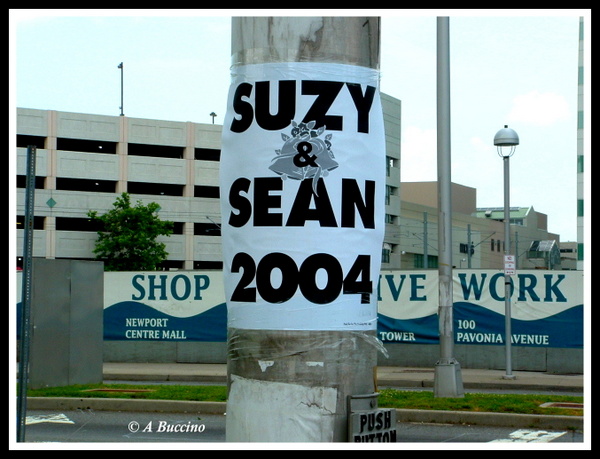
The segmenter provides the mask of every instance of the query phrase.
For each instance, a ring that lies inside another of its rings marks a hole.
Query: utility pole
[[[428,260],[428,213],[424,211],[423,215],[424,221],[424,250],[423,255],[424,253],[423,262],[423,269],[428,269],[429,265]]]
[[[449,40],[449,17],[439,17],[437,22],[437,122],[438,140],[437,144],[438,180],[438,245],[439,261],[438,265],[439,281],[439,306],[438,310],[439,322],[440,358],[436,364],[434,375],[434,397],[464,397],[464,392],[460,364],[454,357],[453,308],[452,232],[450,129],[450,89]]]
[[[123,62],[121,62],[118,66],[119,70],[120,68],[121,79],[120,92],[121,100],[121,104],[119,108],[120,108],[121,112],[120,111],[120,116],[124,116],[123,108],[123,70],[124,72]]]
[[[468,268],[471,269],[472,267],[472,261],[473,243],[471,237],[471,226],[469,223],[467,226],[467,242],[468,262]]]
[[[348,396],[374,393],[377,351],[385,351],[376,337],[377,289],[384,229],[385,143],[379,92],[379,18],[355,17],[233,17],[232,22],[232,83],[224,125],[220,175],[225,294],[228,308],[228,398],[226,432],[227,442],[348,442]],[[316,101],[319,95],[333,95],[338,108],[329,112]],[[341,224],[340,202],[346,200],[355,222]],[[357,200],[351,205],[344,192],[351,192]],[[373,220],[363,214],[373,210]]]

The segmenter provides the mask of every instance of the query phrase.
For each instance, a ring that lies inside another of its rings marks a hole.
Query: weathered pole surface
[[[437,120],[438,140],[437,144],[438,178],[438,244],[439,304],[438,312],[439,318],[440,358],[436,364],[434,378],[434,396],[439,397],[463,397],[464,393],[460,365],[454,357],[453,302],[452,233],[451,167],[450,138],[450,113],[449,19],[446,17],[437,18]]]
[[[350,86],[353,76],[336,75],[329,64],[342,65],[334,70],[365,69],[378,75],[380,18],[354,17],[235,17],[232,21],[232,86],[224,128],[221,167],[221,192],[225,286],[228,303],[228,399],[226,433],[227,442],[339,442],[348,441],[348,395],[374,393],[377,352],[383,349],[376,336],[377,284],[383,238],[383,206],[383,186],[378,179],[374,192],[378,207],[374,229],[360,227],[367,239],[375,232],[371,253],[365,256],[363,237],[353,228],[341,228],[333,183],[357,184],[361,196],[367,201],[367,180],[336,182],[350,149],[360,149],[360,139],[357,146],[342,148],[343,129],[369,124],[378,126],[380,106],[377,75],[373,111],[365,116],[343,117],[344,127],[333,127],[345,114],[316,94],[321,90],[308,89],[305,80],[329,80],[343,82],[335,102],[343,98],[354,100],[357,108],[367,99],[368,84]],[[245,155],[265,162],[265,177],[253,178],[239,163]],[[329,245],[342,244],[348,254],[361,263],[354,272],[340,258],[326,253]],[[300,148],[313,149],[321,137],[333,153],[325,158],[338,163],[327,168],[322,161],[325,156],[303,154]],[[381,160],[363,161],[360,169],[375,168],[385,181],[384,140],[382,131]],[[294,156],[285,156],[285,148],[298,134],[294,127],[310,131],[295,148]],[[300,106],[307,99],[307,106],[323,113],[314,125]],[[295,99],[296,109],[289,108],[282,95],[296,80],[297,86],[289,91]],[[238,136],[257,127],[256,140],[236,144]],[[352,317],[342,325],[345,312],[358,310],[351,302],[359,303],[362,323]],[[302,198],[310,195],[310,204],[304,212],[293,213]],[[281,151],[261,146],[264,138],[278,140]],[[328,220],[323,199],[329,197],[336,216]],[[293,180],[297,170],[314,171],[302,180]],[[270,108],[259,108],[260,91],[270,102]],[[353,276],[360,286],[347,289],[346,280]],[[241,232],[253,223],[253,233],[247,237]],[[283,243],[281,238],[292,230],[292,236]],[[360,221],[359,207],[357,203],[354,217]],[[230,170],[239,166],[238,178]],[[340,326],[331,322],[341,315]],[[292,214],[302,222],[291,223]],[[370,280],[368,290],[360,281]],[[322,63],[326,75],[311,73],[320,72]],[[239,288],[245,275],[249,280]],[[265,204],[258,210],[259,198]],[[370,259],[371,267],[361,264]],[[264,70],[262,64],[273,65]]]

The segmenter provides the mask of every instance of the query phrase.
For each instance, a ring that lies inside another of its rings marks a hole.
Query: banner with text
[[[242,65],[234,68],[223,130],[220,169],[220,178],[225,297],[228,308],[228,326],[233,328],[284,330],[375,330],[377,320],[377,288],[384,232],[385,146],[382,111],[379,94],[379,71],[351,65],[303,62]]]
[[[529,270],[519,271],[511,278],[512,287],[511,292],[511,344],[523,346],[539,346],[565,348],[583,348],[583,273],[579,271],[545,271]],[[438,271],[390,271],[382,273],[379,286],[379,304],[378,337],[382,342],[439,343],[438,304]],[[454,272],[453,293],[453,311],[455,344],[490,344],[503,345],[505,341],[505,323],[504,273],[494,270],[468,270]]]
[[[104,282],[105,307],[104,316],[104,339],[109,340],[207,341],[220,342],[227,340],[226,325],[227,315],[223,295],[222,273],[218,271],[186,271],[184,272],[106,272]]]
[[[223,275],[221,271],[177,271],[173,272],[106,272],[104,282],[104,340],[179,341],[202,341],[227,342],[227,309],[225,305],[223,289]],[[529,346],[563,348],[583,348],[583,273],[579,271],[556,271],[522,270],[512,277],[512,344],[519,346]],[[378,311],[378,338],[384,343],[438,344],[438,272],[431,270],[414,271],[381,271],[377,289]],[[454,305],[453,311],[455,343],[460,344],[504,345],[504,274],[499,270],[455,270],[453,283]],[[20,318],[21,273],[17,273],[17,318]]]

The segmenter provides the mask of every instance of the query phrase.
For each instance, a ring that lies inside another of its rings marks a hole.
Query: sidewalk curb
[[[103,381],[170,381],[193,382],[219,383],[226,384],[227,380],[227,376],[215,374],[215,375],[204,374],[198,375],[174,374],[145,374],[133,373],[129,374],[125,373],[105,373],[103,375]]]
[[[505,383],[468,381],[463,381],[463,388],[471,390],[481,389],[492,390],[517,390],[530,391],[531,393],[542,392],[566,392],[581,393],[584,391],[582,385],[572,386],[545,384],[525,384],[517,382],[513,382],[509,385]],[[380,378],[377,382],[378,387],[405,388],[421,387],[424,388],[434,388],[434,381],[429,379],[417,380],[410,380],[388,379]]]
[[[147,374],[105,373],[102,380],[109,381],[169,381],[217,383],[225,384],[228,377],[217,374],[211,375],[204,374],[200,375],[164,374]],[[510,385],[505,382],[489,382],[463,381],[463,387],[470,390],[479,389],[504,390],[508,389],[513,390],[528,390],[533,392],[542,391],[571,392],[578,393],[583,392],[583,385],[578,385],[570,386],[546,384],[524,384],[517,381],[511,381]],[[403,379],[382,377],[377,380],[377,387],[406,388],[418,387],[429,388],[434,388],[434,380],[425,378],[423,379]]]
[[[442,423],[491,426],[502,427],[529,428],[537,428],[557,430],[565,430],[572,429],[583,430],[583,416],[532,415],[524,414],[456,411],[415,410],[405,409],[396,409],[397,417],[397,422],[434,423]]]
[[[213,402],[193,401],[137,399],[101,398],[82,398],[60,397],[27,397],[27,410],[80,410],[119,411],[154,412],[166,412],[195,413],[224,415],[226,408],[226,402]]]
[[[27,397],[27,410],[79,410],[154,412],[171,412],[225,415],[226,411],[226,402],[180,401],[158,400],[142,400],[99,398],[38,397]],[[442,423],[512,427],[555,429],[553,430],[583,429],[583,416],[530,415],[524,414],[451,411],[396,409],[398,422]]]

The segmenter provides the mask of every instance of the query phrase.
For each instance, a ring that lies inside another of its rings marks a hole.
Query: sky
[[[9,118],[14,120],[16,107],[118,116],[121,111],[121,71],[117,66],[123,62],[123,113],[129,117],[204,123],[214,122],[221,125],[225,115],[231,63],[231,16],[355,16],[381,16],[380,91],[401,100],[401,178],[402,182],[437,181],[437,118],[436,17],[449,16],[451,181],[477,190],[477,207],[504,207],[503,162],[492,143],[495,133],[506,125],[518,132],[520,143],[510,161],[510,206],[529,207],[548,216],[548,231],[559,234],[562,242],[577,240],[577,128],[579,17],[584,16],[586,105],[585,122],[589,124],[591,10],[414,10],[396,9],[374,10],[93,10],[17,10],[9,10],[10,107]],[[590,165],[589,128],[585,129],[585,162]]]

